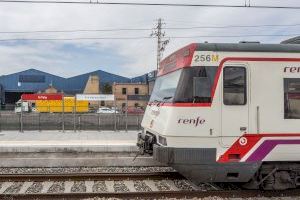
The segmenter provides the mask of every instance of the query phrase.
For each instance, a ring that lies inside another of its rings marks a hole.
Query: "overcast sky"
[[[260,9],[238,8],[202,8],[142,6],[91,5],[46,4],[0,3],[0,32],[19,31],[101,29],[130,28],[143,28],[150,29],[154,27],[157,19],[162,18],[166,24],[165,27],[225,26],[233,25],[298,24],[298,26],[278,27],[238,28],[216,29],[166,30],[166,36],[173,36],[240,35],[263,34],[267,35],[290,34],[300,34],[300,10],[287,9]],[[61,41],[1,41],[1,39],[18,38],[78,38],[101,37],[148,37],[152,31],[145,31],[92,32],[15,34],[0,33],[0,75],[3,75],[33,68],[65,77],[72,76],[97,70],[102,70],[124,76],[132,77],[146,73],[156,68],[156,39],[115,40],[83,40]],[[270,36],[268,37],[255,37],[211,38],[205,37],[178,39],[171,38],[170,42],[165,51],[164,56],[192,42],[237,42],[242,40],[253,41],[260,41],[264,43],[277,43],[292,36],[284,36],[280,37]],[[194,3],[211,3],[243,4],[244,0],[212,0],[208,1],[190,0],[138,0],[134,2]],[[252,0],[252,5],[267,5],[300,6],[299,0]],[[119,0],[119,2],[133,2],[129,0]],[[112,0],[106,0],[110,2],[117,2]]]

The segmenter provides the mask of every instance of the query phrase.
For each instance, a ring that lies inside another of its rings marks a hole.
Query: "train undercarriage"
[[[216,149],[212,148],[177,148],[161,146],[158,145],[156,136],[150,133],[140,133],[138,136],[138,140],[137,145],[142,153],[153,155],[154,159],[162,163],[172,167],[185,177],[195,183],[196,185],[204,182],[217,183],[230,183],[246,189],[277,190],[283,190],[297,188],[300,184],[300,162],[236,162],[222,163],[216,162]]]

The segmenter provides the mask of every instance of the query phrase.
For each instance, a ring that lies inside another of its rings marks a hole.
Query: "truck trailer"
[[[75,97],[63,97],[62,100],[52,100],[54,99],[48,100],[33,100],[29,101],[25,100],[20,100],[16,103],[15,110],[16,114],[21,112],[21,105],[23,105],[23,107],[22,111],[25,112],[30,112],[51,113],[63,113],[61,112],[70,113],[75,112],[82,113],[89,112],[89,105],[88,101],[79,100],[77,101],[76,102]]]
[[[53,113],[59,113],[63,112],[68,113],[77,112],[81,113],[88,112],[89,110],[89,105],[88,101],[84,101],[80,100],[81,101],[75,101],[75,97],[63,97],[63,100],[37,100],[35,106],[36,104],[36,108],[37,112],[46,113],[48,112]]]

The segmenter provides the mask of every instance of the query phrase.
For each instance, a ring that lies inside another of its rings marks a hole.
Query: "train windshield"
[[[202,93],[206,93],[210,92],[216,75],[217,67],[215,66],[199,66],[195,67],[184,68],[168,74],[157,78],[150,100],[151,103],[156,101],[161,102],[184,103],[211,103],[212,100],[210,96],[204,96],[206,97],[199,96],[194,95],[195,84],[195,78],[199,77],[200,78],[204,78],[208,80],[206,82],[207,86],[201,88],[210,91],[202,91]]]
[[[163,76],[159,77],[156,79],[154,88],[151,95],[150,102],[158,101],[159,102],[171,102],[175,94],[176,90],[181,74],[182,70],[178,70],[176,71]]]

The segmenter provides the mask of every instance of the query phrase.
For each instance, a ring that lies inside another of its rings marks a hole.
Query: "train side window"
[[[247,89],[246,78],[246,68],[244,67],[225,67],[223,71],[223,101],[225,105],[246,105],[247,99]]]
[[[284,78],[284,118],[287,119],[300,119],[300,79],[294,78]]]

